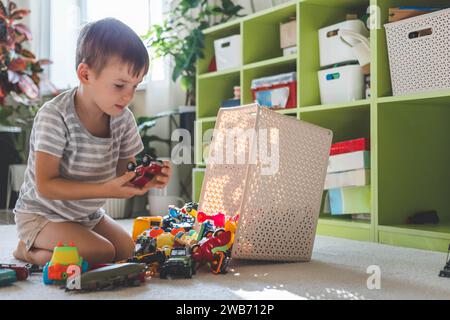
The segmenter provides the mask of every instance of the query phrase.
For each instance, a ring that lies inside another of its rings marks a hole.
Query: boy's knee
[[[100,241],[94,244],[93,244],[87,248],[81,249],[80,255],[87,261],[91,264],[96,264],[109,263],[113,262],[114,258],[116,254],[116,251],[112,243],[108,241]]]
[[[134,256],[135,244],[131,237],[127,237],[125,238],[124,238],[119,247],[116,247],[116,258],[115,256],[116,261],[119,261],[128,259]]]
[[[103,261],[104,261],[107,263],[113,262],[114,258],[115,258],[116,252],[115,248],[113,244],[107,241],[105,241],[103,245],[101,247],[99,251],[99,253],[101,256]]]

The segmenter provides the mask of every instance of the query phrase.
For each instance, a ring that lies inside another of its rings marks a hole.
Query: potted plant
[[[0,163],[0,177],[2,182],[0,186],[1,195],[5,193],[8,170],[12,177],[22,177],[25,169],[25,165],[8,167],[12,164],[25,163],[28,157],[29,143],[29,137],[34,117],[42,102],[40,95],[39,85],[41,80],[42,66],[51,63],[47,59],[40,60],[29,50],[23,45],[32,38],[31,32],[25,24],[21,23],[22,19],[29,14],[31,10],[18,8],[14,2],[0,0],[0,150],[2,155]],[[20,185],[19,181],[9,181],[14,185]],[[12,138],[11,133],[20,133]]]
[[[50,60],[44,59],[38,60],[35,55],[24,47],[24,43],[32,39],[31,33],[27,26],[19,21],[31,12],[27,9],[19,9],[15,3],[8,0],[6,6],[3,0],[0,3],[0,125],[7,126],[15,126],[22,129],[22,135],[21,144],[25,146],[21,152],[22,161],[26,161],[28,154],[28,142],[29,134],[34,117],[42,102],[39,87],[43,70],[42,66],[49,64]]]
[[[152,58],[156,58],[168,56],[173,57],[174,66],[172,73],[172,79],[174,82],[181,77],[181,85],[186,94],[185,104],[188,106],[195,106],[196,64],[197,60],[203,58],[204,40],[203,30],[217,24],[223,23],[233,18],[243,16],[238,14],[243,7],[239,5],[235,5],[232,0],[219,0],[217,5],[213,5],[207,0],[179,0],[164,21],[162,25],[153,24],[146,35],[142,37],[150,49]]]

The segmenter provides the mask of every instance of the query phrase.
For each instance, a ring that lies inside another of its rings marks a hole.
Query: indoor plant
[[[181,86],[186,92],[186,99],[185,104],[191,106],[195,104],[196,60],[203,58],[204,40],[203,30],[217,24],[225,22],[235,17],[240,17],[239,12],[243,8],[239,5],[235,5],[232,0],[219,0],[217,5],[213,5],[207,0],[180,0],[174,4],[174,6],[164,21],[162,25],[152,25],[147,34],[143,38],[151,52],[152,58],[156,58],[168,56],[173,57],[174,66],[172,73],[172,79],[174,82],[181,77]]]
[[[12,173],[12,177],[22,177],[26,164],[11,166],[13,164],[26,163],[28,156],[30,134],[34,117],[43,101],[40,97],[39,85],[41,80],[42,66],[48,64],[49,60],[38,60],[32,52],[24,47],[26,42],[32,39],[31,33],[27,26],[19,21],[29,14],[31,10],[18,8],[14,2],[0,0],[0,154],[3,154],[0,158],[0,207],[4,208],[8,171]],[[19,132],[19,134],[12,135],[11,132]],[[20,184],[17,180],[14,184]]]
[[[39,86],[41,79],[41,75],[43,71],[42,66],[51,63],[46,59],[39,60],[32,52],[24,47],[25,42],[32,39],[31,33],[27,26],[19,21],[29,14],[31,10],[25,9],[19,9],[15,3],[11,1],[7,1],[5,6],[4,1],[0,1],[0,125],[20,127],[22,132],[21,139],[18,140],[17,148],[21,155],[22,161],[26,161],[28,154],[28,143],[29,135],[34,117],[42,102],[40,95]]]

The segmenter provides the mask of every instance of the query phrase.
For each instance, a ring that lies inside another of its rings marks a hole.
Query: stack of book
[[[370,219],[371,206],[370,193],[370,143],[369,139],[363,138],[340,142],[333,144],[331,148],[328,169],[324,188],[326,192],[324,208],[324,212],[336,215],[350,214],[357,219]]]

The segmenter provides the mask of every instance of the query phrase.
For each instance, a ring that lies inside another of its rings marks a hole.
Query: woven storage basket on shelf
[[[393,95],[400,95],[423,92],[441,90],[450,88],[450,9],[446,9],[435,12],[391,23],[385,24]]]
[[[331,131],[255,105],[232,108],[220,109],[215,127],[199,202],[199,210],[209,214],[221,212],[231,216],[239,213],[240,217],[231,257],[240,259],[289,261],[310,261],[318,220],[332,137]],[[235,139],[235,145],[231,152],[235,159],[232,165],[218,160],[218,153],[225,153],[224,133],[232,131],[243,139]],[[279,154],[278,171],[276,165],[271,166],[258,156],[255,161],[249,161],[249,155],[258,154],[260,150],[268,150],[261,153],[270,155]],[[247,140],[240,130],[255,132]],[[241,156],[245,156],[245,163],[236,161]]]

